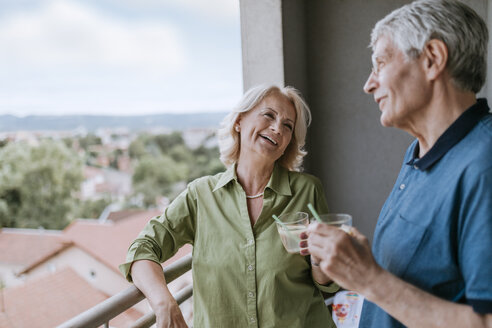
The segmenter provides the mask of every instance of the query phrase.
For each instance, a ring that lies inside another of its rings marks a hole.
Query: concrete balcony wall
[[[240,0],[243,56],[244,90],[260,83],[275,83],[294,86],[301,90],[311,107],[313,115],[313,123],[309,130],[307,148],[309,152],[304,169],[322,179],[328,203],[332,211],[351,213],[354,218],[354,225],[371,239],[379,212],[397,177],[405,151],[413,138],[400,130],[382,127],[379,122],[379,110],[372,97],[361,90],[371,69],[371,51],[368,47],[371,29],[377,21],[393,10],[411,1],[361,0],[268,0],[264,1]],[[466,2],[486,18],[490,6],[487,0],[471,0]],[[489,83],[481,94],[492,91]]]

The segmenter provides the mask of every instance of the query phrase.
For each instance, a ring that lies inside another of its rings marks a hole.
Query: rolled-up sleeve
[[[316,287],[321,291],[325,293],[329,293],[332,294],[340,290],[340,286],[334,282],[331,282],[326,285],[323,285],[319,284],[313,277],[313,281]]]
[[[120,265],[119,269],[126,279],[132,283],[132,278],[130,272],[133,262],[140,260],[149,260],[158,263],[162,263],[171,257],[185,244],[193,244],[195,233],[196,211],[196,199],[194,189],[191,183],[166,209],[162,215],[152,218],[129,247],[126,258],[126,262]]]

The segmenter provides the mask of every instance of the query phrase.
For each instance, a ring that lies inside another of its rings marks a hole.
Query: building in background
[[[33,230],[23,229],[1,229],[0,234],[0,272],[4,287],[0,307],[0,327],[45,327],[57,325],[82,312],[130,286],[118,270],[118,265],[124,262],[128,247],[151,217],[160,215],[160,211],[128,210],[119,212],[113,212],[99,220],[76,220],[62,231]],[[150,310],[147,301],[143,301],[110,322],[112,326],[117,327],[127,319],[133,321]],[[171,292],[176,292],[191,282],[191,271],[169,284]],[[191,252],[191,245],[185,245],[173,258],[162,264],[165,266]],[[186,317],[191,318],[192,308],[190,299],[181,306]],[[30,325],[34,322],[44,323],[41,325]]]

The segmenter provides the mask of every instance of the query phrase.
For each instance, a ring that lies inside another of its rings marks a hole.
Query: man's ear
[[[423,50],[421,55],[424,56],[423,61],[424,66],[424,70],[429,80],[435,80],[442,74],[446,67],[448,58],[448,50],[446,44],[442,41],[437,39],[433,39],[428,41]]]

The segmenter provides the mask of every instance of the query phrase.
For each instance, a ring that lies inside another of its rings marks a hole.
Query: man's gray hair
[[[475,11],[465,4],[456,0],[423,0],[410,3],[392,12],[376,24],[371,35],[371,45],[373,49],[377,41],[383,34],[390,37],[394,43],[408,58],[415,59],[421,54],[427,42],[433,39],[438,39],[444,42],[448,49],[448,55],[447,68],[455,84],[459,89],[476,93],[481,89],[485,82],[486,76],[488,33],[487,27],[484,21]]]

